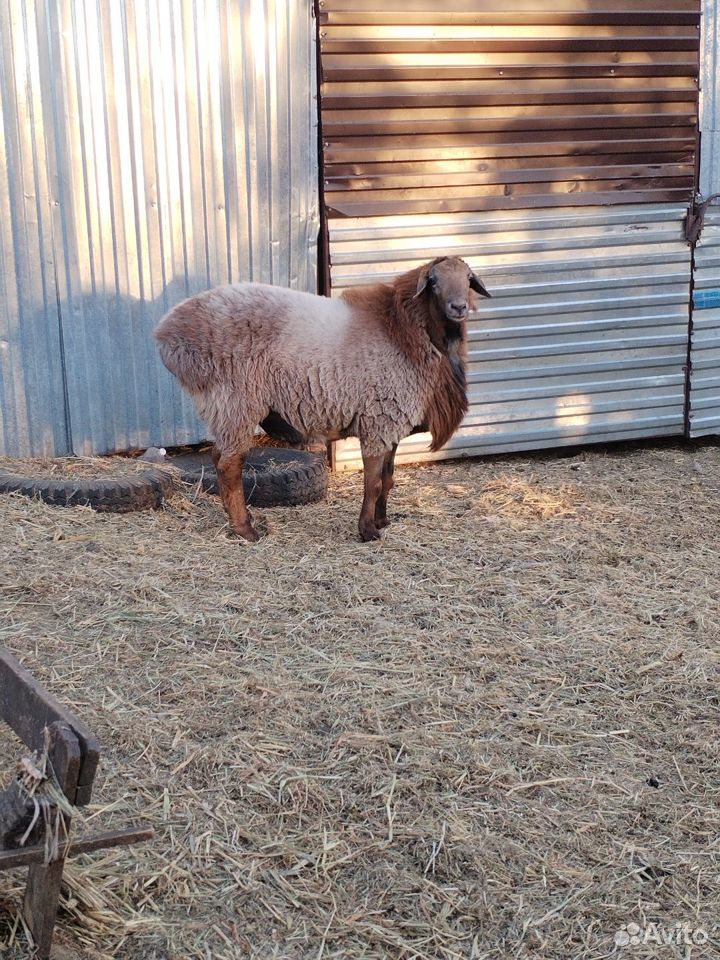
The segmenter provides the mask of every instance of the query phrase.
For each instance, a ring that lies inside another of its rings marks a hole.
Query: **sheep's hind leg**
[[[220,448],[215,443],[211,449],[211,456],[216,473],[217,478],[218,490],[223,506],[225,505],[224,483],[223,478],[219,469],[219,463],[221,456]]]
[[[365,542],[380,539],[381,534],[376,521],[376,506],[383,489],[382,475],[385,456],[371,456],[363,452],[364,482],[364,496],[359,521],[359,531],[361,540]]]
[[[396,443],[384,458],[382,466],[382,489],[377,501],[375,509],[375,523],[378,528],[383,528],[389,525],[391,521],[387,517],[387,503],[390,491],[394,485],[394,462],[397,445]]]
[[[251,517],[246,505],[243,484],[243,469],[246,452],[219,453],[215,450],[212,457],[216,462],[218,481],[222,502],[229,519],[229,524],[232,531],[250,542],[258,542],[259,536],[252,525]]]

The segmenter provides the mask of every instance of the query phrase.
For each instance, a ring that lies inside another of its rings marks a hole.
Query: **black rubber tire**
[[[150,468],[140,473],[99,479],[80,478],[73,480],[57,480],[28,477],[0,470],[0,493],[20,493],[33,498],[37,497],[54,506],[72,506],[87,505],[100,512],[131,512],[159,507],[175,487],[173,477],[167,472]]]
[[[251,450],[246,457],[243,475],[243,484],[247,504],[259,507],[294,506],[317,502],[326,496],[328,484],[328,466],[325,456],[289,448],[260,447]],[[206,492],[218,494],[219,490],[216,472],[213,465],[185,471],[181,476],[184,481],[195,484],[200,483]]]

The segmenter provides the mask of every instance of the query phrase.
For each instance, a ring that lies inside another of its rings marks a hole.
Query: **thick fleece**
[[[441,334],[432,332],[439,322],[428,298],[417,296],[419,280],[430,264],[399,276],[394,283],[351,289],[336,300],[261,284],[241,283],[209,290],[180,303],[162,319],[155,333],[163,362],[193,398],[201,418],[207,423],[219,448],[225,452],[247,449],[258,424],[273,410],[306,439],[359,437],[365,454],[383,455],[419,426],[431,430],[435,450],[448,440],[467,412],[464,326],[445,350]]]

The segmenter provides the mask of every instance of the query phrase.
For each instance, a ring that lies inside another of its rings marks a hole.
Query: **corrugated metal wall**
[[[684,202],[694,189],[700,0],[564,0],[552,4],[538,0],[321,0],[319,7],[322,78],[321,90],[326,202],[330,216],[363,216],[639,202]]]
[[[695,261],[691,361],[691,386],[689,402],[689,420],[691,437],[720,433],[720,208],[712,208],[705,216],[705,224],[695,250]]]
[[[307,2],[290,0],[8,0],[0,13],[3,101],[0,204],[9,204],[11,217],[0,206],[0,294],[8,327],[2,361],[4,426],[0,450],[13,454],[108,451],[136,446],[192,442],[205,436],[190,404],[159,362],[150,331],[170,305],[197,291],[229,280],[250,279],[315,291],[318,218],[314,27]]]
[[[688,419],[690,436],[720,434],[720,202],[716,202],[708,209],[694,255],[694,283],[690,358],[691,365]],[[720,19],[716,0],[704,0],[701,48],[701,117],[700,193],[704,198],[720,191]]]
[[[528,449],[574,443],[683,433],[689,314],[690,254],[681,226],[695,188],[700,0],[560,0],[552,5],[535,0],[478,3],[462,0],[320,0],[321,90],[325,204],[328,219],[331,290],[336,294],[349,284],[390,277],[438,254],[460,254],[483,278],[494,299],[482,302],[470,325],[470,414],[440,457]],[[417,435],[400,446],[399,460],[428,459],[426,438]],[[334,449],[338,468],[358,465],[358,445],[348,441]]]
[[[408,438],[398,449],[398,462],[471,454],[504,452],[594,441],[683,434],[685,368],[687,354],[690,251],[683,237],[684,206],[659,205],[616,207],[336,220],[330,222],[334,294],[354,284],[389,278],[430,258],[437,252],[462,256],[481,276],[495,299],[482,301],[470,322],[469,415],[447,447],[436,455],[429,454],[426,434]],[[355,468],[361,463],[356,441],[335,444],[335,459],[338,469]]]
[[[717,0],[703,0],[701,39],[700,74],[700,123],[701,135],[700,192],[705,197],[720,191],[720,10]]]
[[[45,157],[52,144],[47,142],[43,117],[38,40],[33,9],[20,2],[0,4],[0,453],[35,453],[42,456],[69,449],[64,397],[60,331],[55,283],[51,191]]]

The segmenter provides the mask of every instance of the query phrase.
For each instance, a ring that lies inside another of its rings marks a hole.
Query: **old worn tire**
[[[172,476],[163,471],[150,468],[137,474],[97,479],[82,478],[61,480],[43,479],[19,475],[0,470],[0,493],[20,493],[29,497],[37,497],[50,504],[57,506],[72,506],[87,505],[100,512],[130,512],[159,507],[175,486]]]
[[[328,469],[325,456],[289,448],[260,447],[251,449],[246,458],[243,475],[243,486],[248,504],[260,507],[293,506],[317,502],[326,496],[328,484]],[[201,483],[205,492],[219,493],[216,470],[211,466],[189,470],[183,473],[183,480],[192,483]]]

